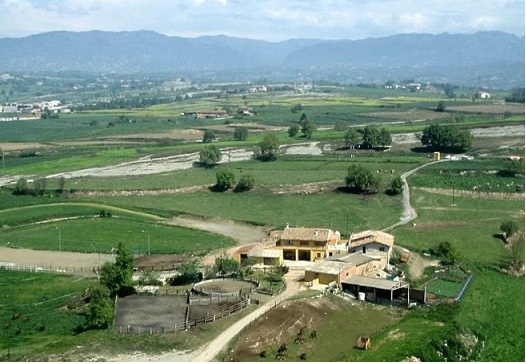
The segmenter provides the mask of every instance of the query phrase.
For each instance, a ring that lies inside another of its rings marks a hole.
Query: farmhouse
[[[298,261],[308,261],[312,262],[319,259],[325,259],[328,255],[329,247],[340,243],[340,234],[338,231],[334,232],[330,229],[308,228],[292,228],[287,225],[275,245],[283,251],[283,259]]]
[[[394,243],[394,236],[380,231],[367,230],[359,233],[351,234],[348,245],[350,253],[360,252],[380,259],[383,267],[386,267],[389,263]]]

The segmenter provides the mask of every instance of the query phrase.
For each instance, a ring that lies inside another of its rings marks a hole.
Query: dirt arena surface
[[[195,289],[201,289],[204,291],[220,292],[225,293],[236,293],[242,290],[245,292],[250,291],[254,286],[254,284],[250,282],[234,280],[228,279],[221,280],[207,281],[201,282],[195,285]]]
[[[122,298],[118,300],[115,328],[118,332],[119,327],[126,328],[128,325],[133,326],[150,327],[160,331],[162,327],[172,327],[176,323],[184,323],[186,316],[186,308],[187,306],[186,295],[176,296],[172,295],[168,296],[141,296],[133,295]]]
[[[81,268],[83,272],[93,272],[93,268],[97,268],[106,262],[114,262],[114,257],[108,254],[88,253],[81,253],[24,249],[3,247],[0,247],[0,264],[12,264],[23,267],[40,267],[46,270],[61,270],[80,272]]]

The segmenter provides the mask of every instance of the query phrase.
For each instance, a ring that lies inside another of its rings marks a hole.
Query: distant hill
[[[345,83],[374,82],[384,82],[388,80],[415,79],[420,81],[441,82],[477,86],[510,88],[524,85],[524,68],[525,38],[501,32],[481,32],[474,34],[403,34],[386,37],[349,40],[294,39],[276,42],[236,38],[221,35],[193,38],[171,37],[151,31],[113,32],[96,31],[82,32],[59,31],[34,35],[22,38],[0,38],[0,72],[26,72],[37,73],[71,71],[102,73],[170,73],[212,80],[304,80],[321,79]]]

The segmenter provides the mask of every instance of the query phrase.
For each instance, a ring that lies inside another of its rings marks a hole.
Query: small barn
[[[343,292],[353,295],[358,298],[360,293],[365,293],[365,300],[376,303],[382,301],[392,304],[395,300],[409,304],[409,294],[410,288],[408,283],[399,280],[376,278],[361,276],[353,276],[346,277],[341,283]]]

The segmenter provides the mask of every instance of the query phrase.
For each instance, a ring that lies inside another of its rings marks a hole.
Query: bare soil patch
[[[245,292],[250,291],[250,289],[254,287],[254,284],[250,282],[230,279],[223,280],[204,281],[195,285],[195,288],[199,290],[218,292],[225,293],[236,293],[242,290]]]
[[[40,267],[47,270],[73,271],[80,272],[81,268],[85,272],[89,273],[106,262],[114,262],[114,257],[108,254],[88,253],[80,253],[53,251],[45,251],[37,250],[0,247],[0,263],[11,263],[21,267]]]
[[[268,312],[256,322],[252,324],[250,330],[245,331],[235,345],[230,355],[236,361],[244,360],[255,361],[261,352],[268,349],[269,347],[279,345],[292,339],[301,329],[305,327],[307,336],[326,319],[324,314],[335,312],[341,309],[339,305],[326,299],[320,299],[305,299],[297,301],[286,302]]]
[[[11,143],[0,143],[0,148],[5,152],[18,151],[22,150],[35,149],[43,148],[44,146],[45,145],[39,143],[25,142],[15,142]]]

